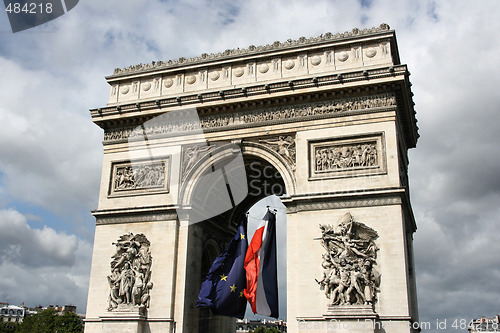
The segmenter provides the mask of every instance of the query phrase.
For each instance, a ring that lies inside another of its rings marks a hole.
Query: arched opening
[[[198,174],[202,176],[212,173],[210,177],[198,177],[198,181],[192,189],[190,201],[191,209],[196,208],[189,213],[197,214],[196,218],[200,219],[200,213],[211,217],[189,226],[195,230],[196,238],[191,244],[198,244],[202,247],[200,251],[190,246],[191,255],[198,256],[199,260],[192,259],[191,263],[198,266],[188,278],[192,278],[191,284],[193,292],[188,296],[193,298],[185,303],[195,304],[201,284],[204,280],[215,258],[225,249],[236,232],[239,222],[251,210],[248,219],[248,241],[265,213],[269,205],[271,209],[279,208],[278,228],[278,255],[283,254],[282,258],[278,260],[278,270],[282,276],[278,275],[280,287],[280,293],[285,293],[286,266],[284,257],[285,247],[285,230],[286,212],[278,197],[286,195],[287,189],[286,182],[277,168],[269,161],[259,156],[247,153],[242,155],[243,166],[230,163],[235,160],[229,156],[214,163]],[[191,325],[191,331],[207,333],[214,332],[235,331],[236,323],[234,318],[213,315],[209,309],[192,309],[190,317],[198,323],[196,331]],[[285,309],[285,297],[280,297],[280,302],[284,303],[280,308]],[[214,211],[228,207],[223,211],[215,216]],[[245,189],[236,188],[234,184],[245,185]],[[224,169],[219,173],[213,173],[217,168]],[[284,318],[286,313],[279,313]]]

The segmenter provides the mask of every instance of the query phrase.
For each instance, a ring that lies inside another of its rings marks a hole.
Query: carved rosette
[[[150,292],[153,286],[151,279],[151,273],[152,257],[149,249],[150,243],[144,234],[137,234],[129,233],[121,236],[116,243],[111,243],[116,246],[116,251],[111,260],[111,274],[107,276],[110,289],[108,300],[108,311],[135,308],[148,308],[150,304]]]
[[[340,219],[336,226],[326,225],[320,225],[322,235],[319,239],[326,251],[322,256],[323,277],[320,281],[316,280],[320,287],[331,302],[331,306],[340,305],[371,305],[375,302],[380,283],[380,275],[375,268],[378,248],[375,244],[375,240],[378,236],[376,231],[362,223],[354,221],[352,215],[348,213]]]

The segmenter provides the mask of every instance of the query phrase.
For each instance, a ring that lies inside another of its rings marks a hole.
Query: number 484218
[[[21,13],[34,14],[49,13],[49,15],[52,11],[52,3],[48,2],[44,4],[43,3],[39,4],[35,3],[23,3],[25,4],[17,3],[9,3],[6,7],[6,11],[10,14],[12,13],[17,14]]]

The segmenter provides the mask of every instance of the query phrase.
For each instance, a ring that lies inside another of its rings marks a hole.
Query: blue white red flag
[[[253,312],[263,315],[278,318],[279,314],[278,295],[277,272],[276,239],[276,215],[269,210],[260,223],[250,243],[246,254],[244,267],[246,272],[247,286],[244,293],[252,308]]]
[[[243,267],[246,252],[248,245],[246,237],[246,232],[247,218],[245,217],[241,222],[235,235],[231,241],[227,249],[218,257],[214,261],[207,275],[206,280],[202,283],[196,307],[209,307],[213,314],[237,317],[241,319],[244,317],[247,302],[243,291],[246,286],[246,282],[245,271]]]

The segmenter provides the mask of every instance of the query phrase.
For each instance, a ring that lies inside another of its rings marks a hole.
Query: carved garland
[[[378,235],[376,231],[362,223],[355,221],[349,212],[340,219],[338,226],[320,225],[322,235],[319,239],[326,252],[322,256],[323,260],[322,265],[324,269],[323,276],[320,281],[316,280],[320,287],[325,293],[326,297],[330,300],[332,305],[350,305],[359,304],[370,305],[375,302],[380,283],[380,275],[375,268],[378,249],[374,242]]]
[[[119,310],[129,310],[135,307],[142,308],[148,308],[150,304],[150,291],[153,286],[151,279],[151,273],[152,257],[149,249],[150,243],[144,234],[137,234],[129,233],[121,236],[116,243],[112,243],[116,248],[116,253],[112,256],[111,267],[111,274],[107,276],[108,281],[110,288],[110,293],[108,299],[108,311]]]
[[[392,93],[377,95],[349,98],[313,104],[309,103],[300,104],[295,106],[286,106],[263,109],[236,112],[228,114],[200,116],[199,122],[192,120],[176,120],[165,122],[158,122],[153,125],[146,128],[139,127],[129,127],[106,130],[104,136],[104,142],[127,140],[138,138],[142,138],[145,134],[149,139],[169,135],[179,135],[187,132],[200,131],[200,129],[214,129],[225,128],[229,126],[250,126],[272,121],[281,121],[308,118],[316,116],[325,116],[352,111],[375,108],[396,106],[396,96]]]

